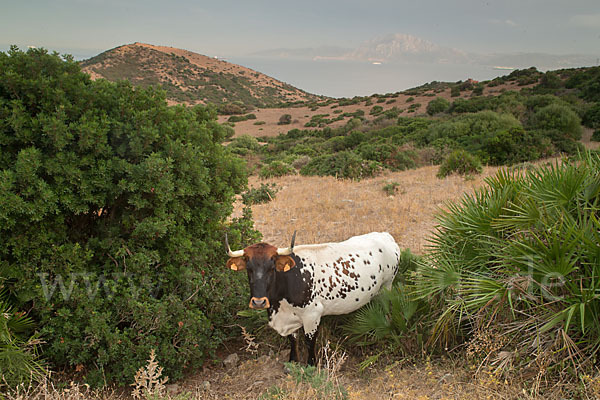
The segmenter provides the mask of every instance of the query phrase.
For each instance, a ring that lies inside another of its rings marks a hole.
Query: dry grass
[[[452,176],[442,180],[436,178],[437,165],[402,172],[388,173],[378,177],[360,181],[340,180],[330,177],[305,177],[297,175],[266,180],[275,184],[280,188],[274,201],[252,207],[256,228],[262,233],[265,241],[277,246],[288,246],[294,230],[298,231],[296,244],[304,244],[341,241],[353,236],[374,231],[386,231],[392,234],[400,246],[421,255],[425,251],[428,236],[434,228],[436,211],[447,202],[457,201],[465,193],[470,192],[483,184],[483,178],[494,174],[498,168],[487,167],[480,176],[468,181],[459,176]],[[396,195],[390,196],[383,191],[383,186],[392,181],[400,184]],[[262,181],[255,177],[250,177],[250,186],[259,186]]]

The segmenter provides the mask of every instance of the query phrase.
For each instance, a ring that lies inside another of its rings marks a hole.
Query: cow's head
[[[248,307],[255,309],[265,309],[270,307],[268,296],[269,291],[274,290],[276,272],[287,272],[296,265],[291,255],[293,250],[296,232],[294,232],[289,248],[277,248],[266,243],[257,243],[242,250],[234,251],[230,249],[226,235],[225,237],[229,258],[227,262],[227,267],[235,271],[247,270],[251,294],[251,299]]]

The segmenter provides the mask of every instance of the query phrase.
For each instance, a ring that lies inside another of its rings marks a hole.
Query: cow
[[[298,362],[298,329],[303,328],[308,350],[308,365],[314,365],[316,357],[315,344],[320,321],[323,316],[346,314],[356,310],[370,301],[382,287],[390,289],[398,268],[400,249],[390,234],[377,232],[352,237],[343,242],[294,246],[296,232],[293,233],[290,248],[278,248],[266,243],[258,243],[237,251],[232,251],[225,236],[229,259],[226,266],[235,271],[247,270],[251,296],[249,307],[253,309],[267,309],[270,326],[281,335],[290,339],[290,362]]]

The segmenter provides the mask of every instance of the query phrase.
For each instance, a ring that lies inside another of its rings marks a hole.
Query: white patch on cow
[[[296,331],[303,326],[302,320],[295,311],[297,308],[290,305],[287,300],[284,299],[279,302],[279,309],[270,316],[269,321],[269,325],[281,335],[286,336]]]
[[[375,232],[353,237],[343,242],[314,245],[299,245],[294,248],[294,254],[304,260],[300,272],[309,274],[312,280],[312,296],[304,307],[294,307],[285,300],[281,300],[279,310],[271,316],[269,325],[282,335],[286,336],[303,326],[306,334],[312,337],[316,332],[322,316],[346,314],[354,311],[370,301],[382,287],[391,288],[400,254],[400,249],[390,234]],[[382,268],[383,264],[389,268]]]

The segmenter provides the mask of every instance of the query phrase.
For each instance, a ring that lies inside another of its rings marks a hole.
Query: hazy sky
[[[420,0],[292,0],[214,0],[210,1],[190,0],[0,0],[0,48],[6,50],[11,43],[24,47],[30,45],[86,56],[95,55],[100,51],[137,41],[183,48],[204,54],[228,57],[240,56],[260,50],[275,48],[317,47],[323,45],[355,47],[364,41],[391,33],[405,33],[417,36],[440,45],[471,52],[487,53],[502,52],[542,52],[555,54],[578,53],[595,55],[600,52],[600,0],[448,0],[442,1]]]

